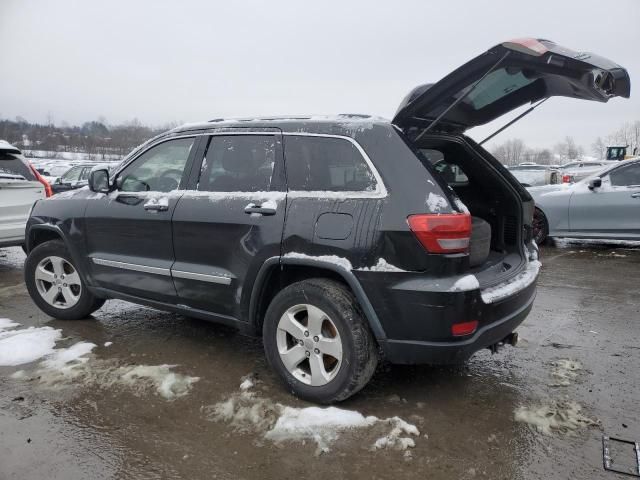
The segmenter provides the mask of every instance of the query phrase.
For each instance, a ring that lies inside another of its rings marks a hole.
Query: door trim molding
[[[176,270],[171,269],[171,273],[174,278],[178,278],[185,279],[201,281],[206,282],[226,285],[230,285],[232,280],[230,277],[226,276],[206,274],[191,272]]]
[[[171,276],[171,271],[167,268],[157,267],[135,264],[110,260],[105,259],[96,257],[91,257],[93,263],[103,266],[141,272],[154,274],[166,276]]]

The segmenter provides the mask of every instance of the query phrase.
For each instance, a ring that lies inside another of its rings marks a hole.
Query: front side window
[[[227,136],[212,136],[202,163],[197,189],[201,191],[218,192],[246,192],[269,191],[276,158],[276,138],[272,135],[229,135]]]
[[[195,138],[183,138],[164,142],[151,148],[141,155],[130,165],[118,175],[117,183],[119,190],[127,192],[140,192],[149,191],[168,192],[179,187],[189,155],[194,143]]]
[[[640,186],[640,163],[637,163],[630,165],[619,168],[617,168],[610,173],[610,177],[611,185],[616,186]]]
[[[76,166],[78,167],[73,167],[65,172],[61,177],[61,182],[71,182],[79,180],[83,171],[87,167],[80,166]]]
[[[288,189],[296,191],[376,191],[376,186],[375,178],[357,147],[351,142],[345,139],[328,137],[298,136],[287,136],[285,140],[285,154]]]

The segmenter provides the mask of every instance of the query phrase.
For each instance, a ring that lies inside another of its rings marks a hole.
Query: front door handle
[[[155,203],[148,203],[144,205],[144,209],[148,211],[159,212],[168,211],[168,207],[169,208],[167,204]]]
[[[632,196],[630,197],[635,198],[640,198],[640,192],[637,192],[630,195]]]
[[[257,205],[253,203],[249,203],[244,209],[245,214],[259,214],[267,216],[276,214],[276,208],[268,205]]]

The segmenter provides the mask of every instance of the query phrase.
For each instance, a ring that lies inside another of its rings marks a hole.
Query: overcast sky
[[[194,121],[222,117],[289,114],[369,113],[391,118],[404,95],[417,84],[435,81],[479,53],[506,39],[527,36],[546,38],[576,50],[596,52],[628,68],[634,85],[640,77],[640,0],[474,1],[370,1],[257,1],[161,0],[57,1],[0,0],[0,118],[22,117],[42,123],[50,113],[56,123],[77,124],[103,116],[110,124],[136,119],[155,126],[174,121]],[[531,146],[550,146],[569,134],[587,148],[595,138],[617,129],[625,121],[640,120],[640,94],[632,89],[631,100],[615,99],[606,104],[555,98],[495,139],[499,142],[518,136]],[[477,140],[501,122],[470,131]]]

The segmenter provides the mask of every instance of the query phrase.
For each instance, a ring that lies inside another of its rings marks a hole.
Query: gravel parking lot
[[[521,342],[492,356],[489,351],[480,352],[466,365],[454,368],[381,366],[370,384],[359,394],[338,407],[379,419],[352,418],[359,424],[350,430],[332,429],[329,420],[345,412],[320,412],[325,424],[287,437],[273,434],[281,419],[298,415],[302,410],[286,409],[310,407],[286,393],[266,365],[260,340],[243,337],[224,327],[117,301],[109,301],[92,319],[71,322],[49,320],[30,300],[22,281],[23,252],[19,249],[0,249],[0,316],[21,325],[4,328],[4,334],[32,327],[53,336],[56,328],[55,348],[72,355],[73,349],[62,350],[83,341],[97,345],[83,361],[42,364],[42,359],[26,365],[0,367],[0,479],[173,478],[312,478],[534,478],[617,478],[602,469],[602,434],[640,440],[638,409],[640,382],[639,312],[640,248],[565,242],[542,250],[543,268],[534,309],[519,331]],[[420,431],[405,430],[396,416]],[[631,449],[617,457],[631,460]]]

